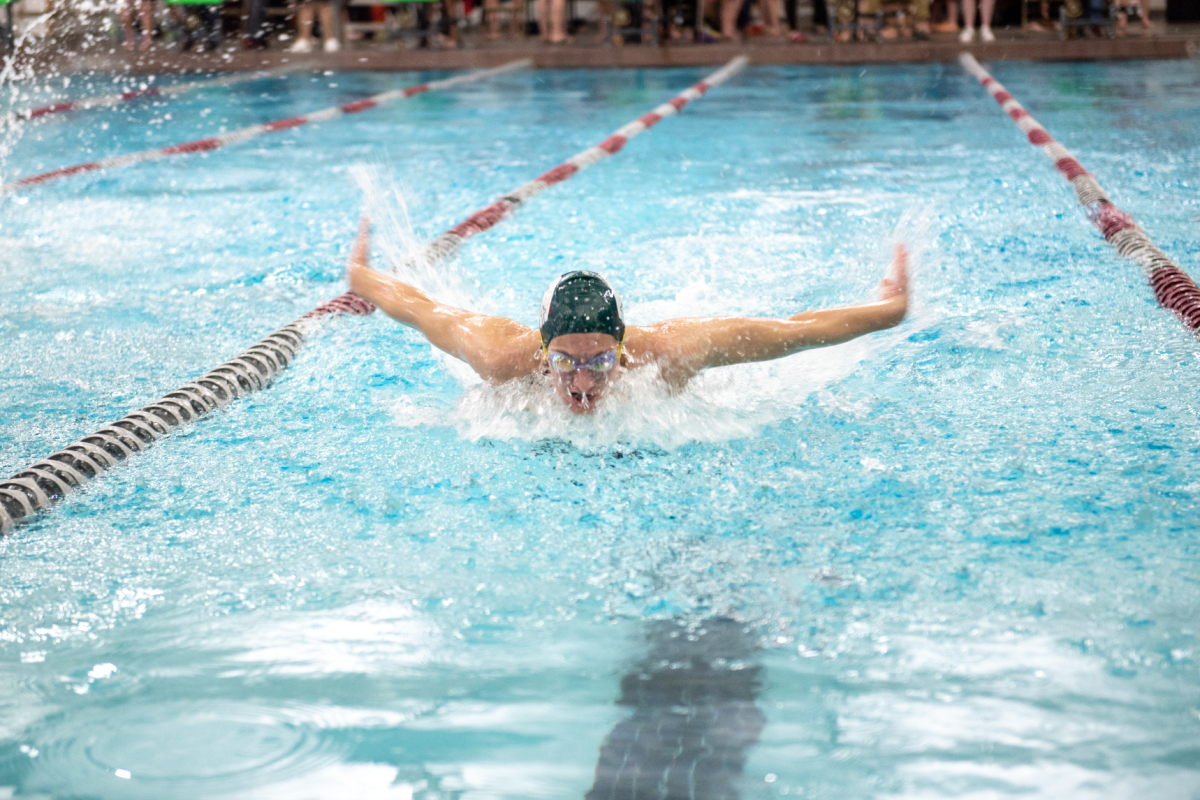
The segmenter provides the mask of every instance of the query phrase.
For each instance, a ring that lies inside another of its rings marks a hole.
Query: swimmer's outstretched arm
[[[485,380],[498,384],[540,370],[539,337],[537,332],[514,320],[486,315],[439,303],[421,290],[372,269],[369,263],[369,220],[364,219],[348,262],[347,273],[351,291],[372,302],[382,311],[403,324],[418,330],[436,347],[468,364]]]
[[[680,387],[704,368],[776,359],[808,349],[842,343],[871,332],[893,327],[903,320],[907,311],[907,250],[902,244],[896,247],[891,268],[881,283],[881,300],[844,307],[799,313],[786,319],[732,318],[677,319],[635,329],[635,334],[627,337],[630,360],[636,362],[658,361],[666,382]]]

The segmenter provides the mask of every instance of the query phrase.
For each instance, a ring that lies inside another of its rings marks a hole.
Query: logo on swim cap
[[[574,333],[607,333],[621,343],[625,330],[621,300],[615,291],[604,278],[594,272],[584,271],[574,271],[561,276],[551,284],[542,301],[540,319],[540,327],[543,343],[547,345],[558,336]]]

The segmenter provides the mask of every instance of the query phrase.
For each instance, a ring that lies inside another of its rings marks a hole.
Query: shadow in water
[[[633,713],[614,727],[601,748],[593,785],[585,800],[736,800],[736,784],[745,764],[747,748],[756,743],[766,719],[754,703],[761,687],[759,665],[753,662],[755,637],[731,619],[713,619],[686,626],[670,621],[652,624],[647,630],[648,654],[622,678],[619,705],[632,707]]]

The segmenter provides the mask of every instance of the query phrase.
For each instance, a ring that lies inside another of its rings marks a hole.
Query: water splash
[[[430,424],[452,426],[465,440],[561,440],[581,448],[603,448],[618,444],[648,445],[671,450],[695,442],[720,442],[753,437],[763,428],[792,416],[806,399],[853,372],[859,363],[886,344],[860,340],[839,347],[809,352],[775,362],[722,368],[699,375],[684,391],[673,392],[658,378],[655,366],[628,370],[614,385],[594,414],[582,417],[572,414],[557,396],[548,376],[539,375],[493,387],[481,381],[464,365],[447,357],[443,360],[465,389],[450,413],[406,397],[392,403],[393,419],[400,425]]]
[[[421,289],[443,303],[473,310],[478,304],[467,290],[454,257],[436,262],[427,257],[424,243],[416,235],[409,210],[410,205],[408,193],[381,164],[355,164],[350,171],[363,197],[364,214],[373,221],[374,234],[373,245],[384,257],[373,266]]]

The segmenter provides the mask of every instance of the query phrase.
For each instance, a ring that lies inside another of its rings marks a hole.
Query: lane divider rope
[[[60,178],[101,170],[110,170],[173,156],[211,151],[224,146],[252,139],[265,134],[283,131],[349,114],[359,113],[393,101],[410,98],[416,95],[485,79],[504,73],[529,67],[533,62],[529,59],[522,59],[494,68],[476,71],[445,79],[428,82],[382,93],[356,101],[297,116],[256,125],[229,132],[176,145],[136,152],[61,168],[0,185],[0,197]]]
[[[148,86],[144,88],[117,93],[88,97],[73,101],[64,101],[36,108],[15,112],[14,117],[27,120],[60,113],[112,106],[149,97],[170,97],[198,89],[225,87],[248,81],[275,78],[303,68],[306,64],[296,64],[275,69],[258,71],[250,73],[239,73],[208,80],[187,82],[164,86]]]
[[[318,320],[342,314],[369,315],[375,311],[374,304],[348,291],[260,340],[245,351],[193,381],[33,464],[0,484],[0,535],[58,502],[93,479],[181,427],[250,394],[265,389],[292,363],[307,339],[318,329]],[[584,168],[618,152],[629,139],[646,131],[663,119],[676,113],[740,70],[749,62],[740,56],[659,107],[617,130],[600,144],[582,152],[474,214],[433,241],[422,253],[432,264],[450,254],[467,238],[490,229],[524,202],[554,184],[566,180]]]
[[[1139,265],[1148,279],[1160,306],[1175,313],[1187,328],[1200,334],[1200,287],[1157,246],[1129,215],[1114,204],[1095,179],[1065,147],[1054,139],[970,53],[962,53],[959,61],[983,86],[1025,134],[1030,144],[1041,149],[1065,178],[1073,185],[1079,201],[1086,209],[1089,219],[1121,256]]]
[[[731,60],[723,67],[656,108],[616,130],[602,142],[575,155],[535,179],[524,184],[437,238],[426,247],[425,256],[432,263],[453,252],[467,238],[490,228],[525,202],[550,187],[569,178],[578,172],[620,151],[629,140],[648,130],[665,118],[679,113],[688,103],[700,98],[714,86],[721,84],[748,64],[748,57],[741,56]]]

